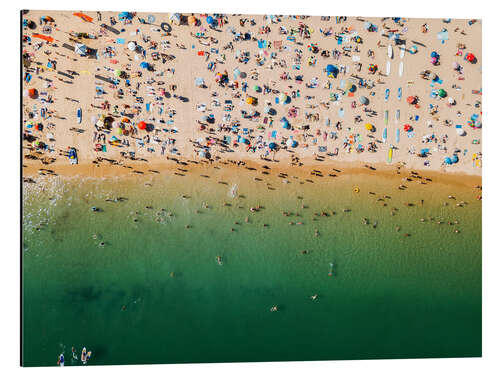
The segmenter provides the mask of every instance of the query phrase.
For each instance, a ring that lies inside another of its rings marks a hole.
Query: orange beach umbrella
[[[33,37],[36,38],[42,39],[50,43],[54,41],[54,38],[42,34],[35,33],[34,32]]]
[[[93,18],[83,13],[73,13],[73,15],[81,18],[85,21],[88,22],[92,22]]]

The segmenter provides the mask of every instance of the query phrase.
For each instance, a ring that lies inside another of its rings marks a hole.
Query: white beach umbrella
[[[135,42],[134,41],[130,41],[127,46],[130,51],[135,51],[137,46]]]

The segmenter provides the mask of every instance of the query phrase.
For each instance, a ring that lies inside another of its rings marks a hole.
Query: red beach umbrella
[[[415,98],[417,97],[412,96],[408,96],[407,99],[407,103],[410,104],[415,104],[417,99]]]
[[[138,123],[138,128],[142,130],[145,130],[147,126],[147,124],[143,121],[142,121]]]
[[[476,57],[471,53],[467,53],[466,58],[466,60],[470,62],[474,62],[476,59]]]
[[[407,124],[405,124],[404,127],[404,131],[408,132],[409,131],[412,129],[411,125]]]

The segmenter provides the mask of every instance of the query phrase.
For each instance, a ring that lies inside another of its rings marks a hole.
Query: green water
[[[245,171],[230,175],[221,170],[212,170],[208,179],[195,172],[183,177],[171,173],[134,180],[123,178],[91,180],[52,178],[42,183],[25,185],[24,203],[23,288],[24,316],[23,324],[24,366],[55,366],[59,353],[64,351],[67,365],[71,365],[71,346],[79,352],[84,345],[94,353],[88,365],[116,364],[393,358],[481,356],[481,205],[471,188],[457,188],[434,182],[425,186],[410,182],[408,191],[397,190],[400,180],[358,175],[334,178],[316,178],[314,184],[301,179],[262,176],[266,181],[253,181],[256,172]],[[106,202],[105,198],[126,197],[122,202]],[[251,213],[249,207],[262,206],[259,212]],[[285,210],[302,216],[283,216]],[[466,201],[465,207],[455,207],[458,201]],[[103,212],[91,212],[92,205],[100,208]],[[360,186],[360,193],[353,193],[353,186]],[[405,207],[404,202],[416,203],[414,207]],[[234,184],[236,198],[229,193]],[[324,210],[329,216],[315,216]],[[453,193],[457,201],[446,198]],[[222,256],[222,266],[215,257]],[[333,262],[333,276],[328,275]],[[276,304],[278,312],[269,311]]]

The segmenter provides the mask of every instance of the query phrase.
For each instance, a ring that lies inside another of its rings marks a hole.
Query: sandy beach
[[[94,167],[108,160],[117,165],[141,166],[141,160],[160,165],[167,159],[206,161],[230,160],[263,164],[270,160],[278,161],[280,166],[321,165],[328,167],[340,163],[384,165],[404,165],[409,168],[472,175],[481,175],[481,23],[475,20],[338,18],[234,15],[123,14],[108,12],[83,14],[88,20],[65,11],[29,11],[23,18],[36,23],[23,28],[25,72],[23,107],[23,149],[27,175],[34,168],[53,168],[70,163],[67,157],[68,148],[74,148],[78,163]],[[75,45],[85,45],[88,54],[82,56],[75,52]],[[471,52],[475,60],[471,63],[465,58]],[[51,43],[34,35],[53,38]],[[370,64],[377,66],[373,75],[369,70]],[[430,57],[433,52],[439,56],[435,61]],[[81,112],[81,123],[77,116],[78,108]],[[30,98],[30,88],[37,91]],[[426,80],[420,75],[427,70]],[[96,76],[111,80],[107,83]]]

